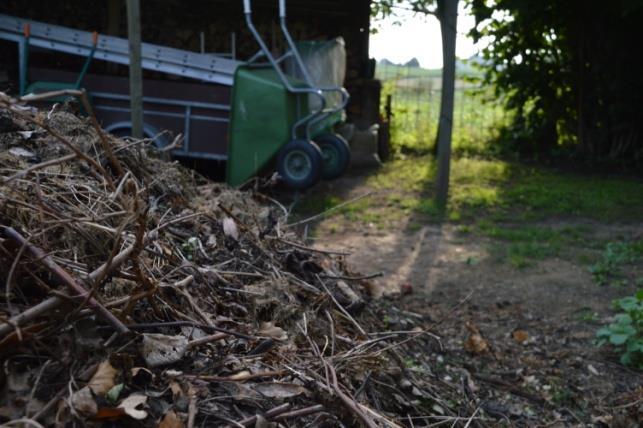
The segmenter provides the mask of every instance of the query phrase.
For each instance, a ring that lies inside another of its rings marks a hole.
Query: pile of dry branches
[[[407,371],[396,348],[399,343],[422,334],[417,331],[369,334],[366,327],[378,329],[381,324],[367,307],[359,279],[346,272],[340,257],[306,248],[287,224],[288,212],[277,202],[256,193],[245,193],[207,181],[151,152],[148,140],[120,140],[101,131],[82,92],[68,91],[54,95],[75,96],[81,104],[66,102],[41,111],[25,105],[49,96],[34,96],[16,100],[0,93],[0,286],[0,353],[2,357],[0,422],[26,426],[115,423],[119,426],[383,426],[413,425],[409,415],[418,415],[424,405],[449,407]],[[90,114],[85,118],[71,112],[77,107]]]

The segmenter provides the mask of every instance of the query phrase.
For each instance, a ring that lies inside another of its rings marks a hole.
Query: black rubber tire
[[[110,132],[113,135],[120,138],[130,138],[132,133],[130,128],[118,128]]]
[[[161,149],[165,147],[170,143],[169,139],[165,134],[153,135],[149,135],[144,131],[143,138],[153,138],[153,144],[157,149]],[[124,127],[114,129],[110,133],[113,135],[120,138],[131,138],[132,133],[131,128]]]
[[[281,148],[277,156],[277,170],[281,178],[291,189],[304,190],[314,185],[320,180],[323,160],[321,152],[319,148],[314,142],[298,139],[291,141]],[[296,164],[294,168],[291,162],[298,161],[303,162],[303,164],[300,171],[297,171]]]
[[[324,162],[322,168],[321,177],[326,180],[332,180],[337,178],[345,173],[350,163],[351,155],[350,148],[343,136],[336,134],[324,134],[315,138],[315,142],[320,148]],[[329,159],[329,152],[332,153],[333,158],[331,162]]]

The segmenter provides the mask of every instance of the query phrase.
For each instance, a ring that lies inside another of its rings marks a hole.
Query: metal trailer
[[[348,93],[342,87],[316,87],[287,28],[285,0],[279,0],[279,20],[288,49],[279,59],[274,57],[253,24],[250,0],[243,0],[246,23],[261,49],[249,61],[242,62],[216,55],[191,52],[147,43],[142,43],[142,67],[147,70],[192,79],[195,83],[145,79],[144,85],[144,133],[159,146],[169,144],[169,138],[158,132],[166,130],[184,134],[184,144],[171,152],[178,157],[226,160],[227,183],[237,186],[257,174],[269,171],[275,166],[283,180],[291,187],[301,189],[311,186],[321,177],[329,179],[342,175],[348,165],[350,152],[345,141],[332,132],[333,126],[342,119],[342,112],[348,100]],[[120,38],[95,34],[0,14],[0,39],[17,42],[19,52],[20,95],[69,88],[85,88],[99,119],[107,131],[123,136],[130,132],[128,82],[126,78],[88,74],[90,63],[94,59],[125,65],[129,63],[128,40]],[[57,70],[31,69],[32,83],[27,82],[30,47],[87,57],[79,75]],[[299,71],[300,79],[284,73],[284,61],[291,61]],[[325,94],[333,92],[341,94],[341,101],[327,106]],[[317,107],[310,102],[309,96],[319,99]]]

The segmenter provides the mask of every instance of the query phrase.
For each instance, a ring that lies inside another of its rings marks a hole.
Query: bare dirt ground
[[[383,302],[394,302],[398,316],[384,315],[391,330],[406,330],[416,327],[426,328],[437,336],[435,346],[417,348],[417,359],[406,363],[410,368],[445,381],[460,384],[463,394],[479,408],[478,416],[495,420],[490,426],[589,426],[634,427],[643,424],[643,374],[618,364],[618,357],[594,345],[595,331],[612,315],[611,300],[634,293],[635,283],[618,287],[597,285],[585,264],[576,255],[588,251],[588,248],[567,248],[564,256],[546,257],[519,268],[497,258],[491,249],[505,243],[473,233],[461,234],[458,224],[419,223],[410,215],[381,227],[336,215],[315,224],[315,245],[321,249],[343,249],[351,253],[346,260],[357,271],[364,273],[382,272],[383,276],[374,280],[376,295],[381,295]],[[582,226],[589,238],[604,239],[633,236],[643,231],[643,224],[602,224],[594,221],[566,219],[565,226]],[[372,190],[355,177],[349,177],[313,191],[315,196],[340,193],[346,199]],[[632,279],[642,277],[643,265],[628,266],[626,276]],[[556,228],[561,224],[544,225]]]

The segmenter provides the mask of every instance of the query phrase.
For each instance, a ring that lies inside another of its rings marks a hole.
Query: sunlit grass
[[[434,88],[429,77],[423,79],[385,78],[382,93],[382,105],[386,102],[388,96],[392,96],[391,147],[393,154],[405,154],[422,155],[431,153],[434,147],[437,134],[440,109],[440,86]],[[495,96],[492,88],[474,88],[463,82],[459,82],[454,97],[452,144],[453,153],[460,156],[485,155],[493,154],[495,148],[491,143],[498,135],[498,130],[508,123],[508,116],[502,105]]]
[[[559,256],[566,249],[581,243],[588,231],[585,227],[580,226],[546,227],[527,224],[507,226],[498,225],[488,220],[481,220],[475,226],[475,231],[479,234],[493,239],[494,243],[491,247],[493,253],[499,258],[504,259],[514,266],[520,268],[530,265],[533,260],[540,260],[548,257]]]
[[[462,219],[470,219],[484,213],[498,220],[542,219],[553,216],[570,216],[591,218],[608,221],[620,219],[632,220],[643,217],[643,183],[621,178],[609,178],[561,173],[544,169],[528,168],[507,161],[472,158],[456,158],[452,161],[448,213],[457,212]],[[397,160],[389,163],[366,181],[368,185],[381,190],[396,191],[388,200],[395,202],[403,210],[415,209],[429,214],[435,211],[429,202],[434,193],[434,178],[436,170],[434,159],[428,155]]]
[[[434,179],[436,172],[436,164],[432,156],[399,158],[388,163],[365,179],[364,186],[375,191],[374,195],[331,211],[326,217],[342,216],[349,221],[375,225],[379,229],[398,224],[405,218],[420,217],[413,222],[447,221],[465,224],[478,223],[482,217],[492,223],[518,223],[526,221],[541,221],[553,218],[584,218],[605,221],[630,221],[643,219],[643,183],[633,180],[562,173],[542,168],[527,167],[508,161],[470,157],[455,157],[452,162],[449,201],[446,212],[439,211],[434,202]],[[295,208],[298,213],[313,214],[323,212],[344,202],[340,196],[331,194],[316,195],[312,193]],[[551,236],[538,236],[550,232],[529,230],[518,232],[487,229],[481,231],[494,238],[511,240],[507,233],[527,233],[516,242],[531,242],[539,239],[552,240]],[[516,247],[516,253],[539,253],[536,243]]]
[[[542,215],[555,215],[585,217],[608,221],[621,219],[628,220],[641,219],[643,212],[643,183],[619,178],[606,178],[602,177],[559,173],[535,169],[524,169],[516,168],[511,185],[506,186],[504,199],[514,206],[524,207],[526,216],[538,218]]]
[[[340,204],[342,200],[339,196],[331,195],[321,195],[316,197],[310,197],[306,198],[297,206],[297,210],[301,212],[308,213],[321,213],[326,211]]]
[[[386,165],[377,173],[367,179],[367,184],[377,189],[396,192],[389,196],[389,201],[395,203],[397,207],[406,211],[413,210],[429,215],[437,215],[441,213],[432,201],[433,187],[433,180],[436,170],[435,162],[431,156],[423,156],[394,161]],[[500,184],[508,178],[509,166],[505,162],[476,159],[461,158],[453,160],[451,176],[451,195],[447,216],[451,219],[459,219],[463,216],[462,209],[466,207],[492,207],[498,205],[500,201]]]
[[[386,163],[381,169],[367,179],[366,184],[376,189],[408,191],[420,192],[424,190],[428,182],[432,181],[436,171],[435,164],[431,157],[424,156],[422,157],[412,157],[405,159],[401,159]]]
[[[451,168],[449,201],[445,211],[439,210],[434,201],[434,180],[437,165],[431,156],[401,158],[388,163],[365,178],[360,191],[373,190],[372,196],[330,211],[326,217],[331,219],[327,230],[331,233],[340,233],[348,227],[361,227],[365,230],[416,232],[426,224],[447,222],[458,225],[456,230],[464,237],[468,234],[487,239],[490,253],[496,260],[508,263],[517,268],[524,268],[546,258],[557,257],[578,261],[586,265],[599,282],[606,282],[617,277],[611,260],[617,258],[600,255],[605,248],[612,249],[604,238],[598,238],[593,235],[591,224],[567,226],[565,222],[586,219],[605,223],[639,221],[643,218],[643,182],[621,178],[563,173],[541,167],[537,168],[500,160],[471,157],[454,157]],[[313,192],[302,201],[297,211],[309,215],[325,211],[344,202],[338,195],[317,195]]]

